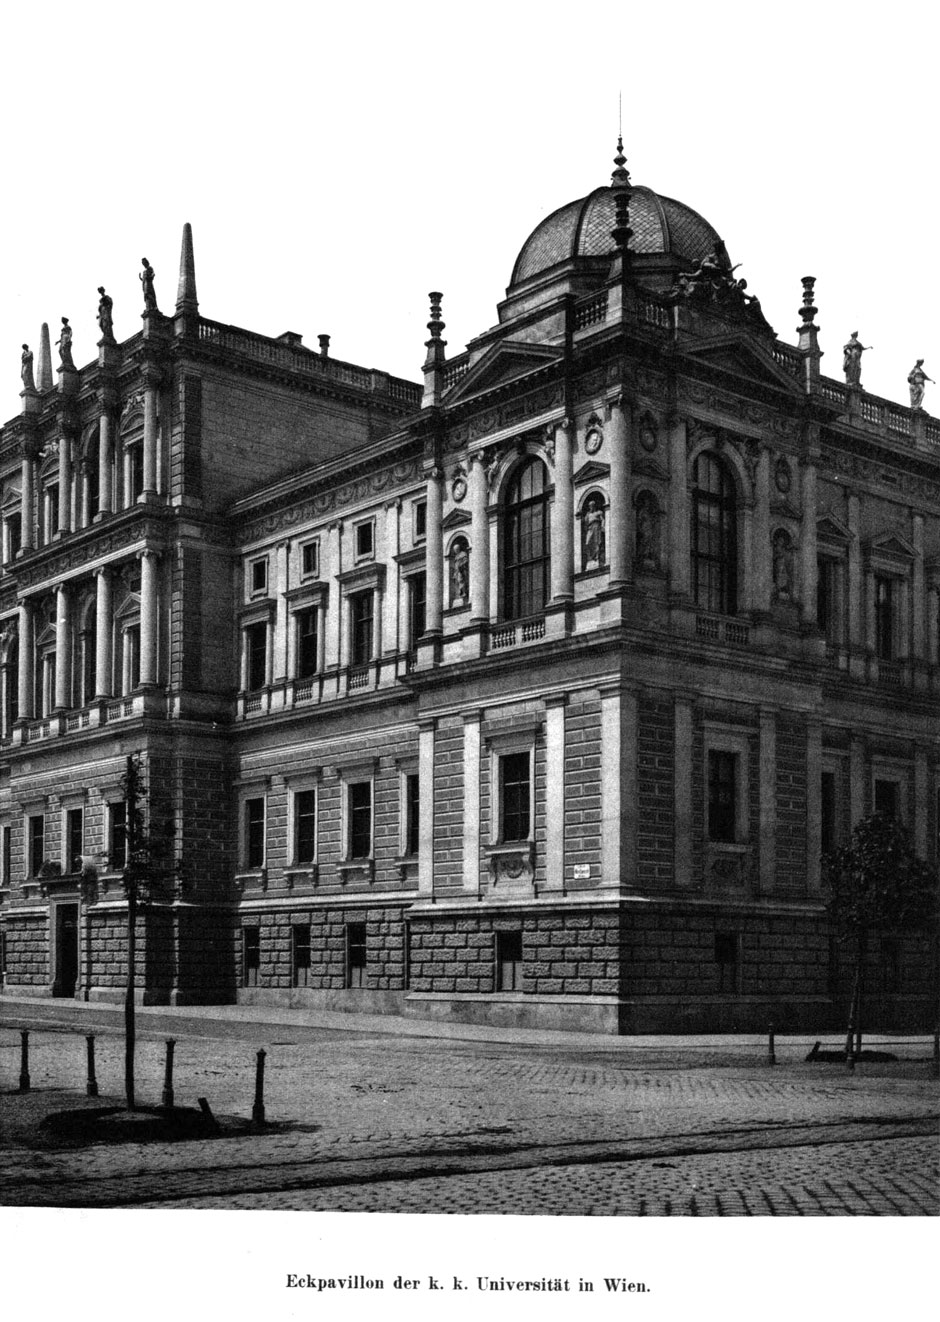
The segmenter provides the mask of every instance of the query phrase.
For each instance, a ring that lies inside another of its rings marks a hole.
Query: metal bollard
[[[86,1038],[87,1060],[87,1072],[86,1095],[93,1097],[99,1096],[99,1092],[95,1068],[95,1038],[93,1034],[87,1034]]]
[[[265,1110],[263,1097],[264,1081],[264,1068],[266,1053],[264,1049],[260,1049],[257,1053],[256,1068],[255,1094],[252,1112],[252,1122],[256,1125],[261,1126],[265,1125]]]
[[[162,1094],[162,1106],[169,1109],[174,1108],[173,1071],[175,1040],[171,1038],[166,1040],[166,1053],[164,1083]]]
[[[25,1030],[20,1030],[21,1034],[21,1056],[19,1080],[19,1092],[28,1092],[31,1087],[29,1069],[29,1031]]]
[[[768,1025],[768,1065],[773,1066],[776,1064],[775,1048],[775,1035],[773,1022]]]

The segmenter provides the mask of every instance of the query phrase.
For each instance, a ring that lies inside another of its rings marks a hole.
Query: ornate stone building
[[[6,990],[92,998],[120,996],[126,969],[122,774],[127,753],[141,752],[151,822],[170,827],[174,862],[153,886],[137,927],[139,995],[151,1002],[266,1000],[622,1032],[828,1025],[843,1014],[842,975],[823,912],[819,858],[873,809],[901,816],[922,855],[937,862],[940,545],[940,421],[867,394],[851,361],[844,384],[821,375],[813,279],[805,277],[797,345],[778,341],[712,227],[690,208],[631,183],[619,154],[612,182],[542,220],[521,248],[496,325],[448,359],[439,295],[432,295],[423,388],[307,349],[293,333],[271,340],[200,316],[188,227],[175,314],[146,309],[141,333],[118,345],[105,316],[97,363],[51,375],[48,340],[40,350],[38,389],[24,366],[23,412],[2,429],[2,750],[0,756],[4,978]],[[884,1025],[929,1019],[934,955],[926,943],[883,934],[877,997]]]

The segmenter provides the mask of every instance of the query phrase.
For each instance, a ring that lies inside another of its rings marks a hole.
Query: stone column
[[[915,554],[912,570],[912,581],[911,642],[912,654],[915,659],[921,661],[925,659],[925,632],[926,600],[924,562],[924,519],[922,515],[914,514],[912,520],[912,540]]]
[[[859,496],[851,492],[848,497],[847,512],[850,537],[848,552],[848,633],[850,647],[857,649],[863,646],[863,640],[861,619],[862,611],[862,578],[861,551],[859,535]]]
[[[285,679],[290,672],[288,668],[289,620],[287,604],[289,542],[279,542],[275,548],[275,618],[273,624],[273,662],[270,676],[273,682]]]
[[[930,664],[935,667],[940,663],[940,587],[932,585],[929,590],[927,601],[927,653]]]
[[[564,863],[565,835],[565,715],[566,695],[551,695],[546,698],[546,775],[545,806],[546,832],[545,855],[545,890],[562,891],[565,883]]]
[[[624,587],[631,579],[632,563],[630,540],[629,493],[631,465],[630,403],[622,397],[611,405],[611,433],[608,453],[610,462],[609,555],[609,585],[611,589]]]
[[[687,595],[690,590],[690,549],[689,545],[690,523],[688,490],[686,422],[677,418],[671,422],[669,436],[670,458],[669,513],[669,578],[671,591],[678,595]]]
[[[59,439],[58,487],[58,514],[59,534],[63,535],[71,531],[71,490],[72,474],[71,451],[71,437],[62,430]]]
[[[33,677],[34,655],[34,609],[31,601],[22,601],[19,606],[18,677],[18,710],[20,719],[30,719],[34,713],[34,690]]]
[[[801,557],[802,561],[801,620],[803,624],[815,627],[817,618],[817,491],[815,462],[807,461],[802,467],[802,518],[800,532]]]
[[[394,655],[399,651],[399,604],[401,596],[401,570],[397,557],[400,552],[400,526],[401,500],[397,499],[385,504],[386,526],[386,553],[385,558],[388,568],[388,578],[384,595],[382,634],[382,653]]]
[[[154,499],[157,494],[157,421],[158,390],[160,379],[160,372],[152,365],[145,365],[142,371],[144,390],[143,476],[143,490],[139,499],[143,501]]]
[[[551,570],[553,603],[573,601],[574,547],[574,501],[572,440],[573,422],[566,418],[554,428],[554,506],[551,525]]]
[[[807,888],[809,892],[818,892],[821,882],[820,860],[822,849],[822,811],[821,807],[822,789],[822,728],[819,720],[812,716],[807,718],[806,733],[807,799],[806,830],[806,854]]]
[[[758,861],[759,891],[763,894],[772,893],[775,887],[776,857],[776,711],[772,708],[761,706],[759,716],[759,854]]]
[[[113,436],[113,414],[104,404],[99,419],[99,517],[109,514],[113,508],[112,494]]]
[[[71,672],[70,598],[68,584],[60,584],[56,590],[56,654],[55,677],[55,710],[63,710],[71,706],[70,680]]]
[[[869,654],[873,656],[876,649],[876,629],[875,624],[876,618],[875,603],[876,605],[875,575],[873,570],[869,565],[865,570],[865,645]]]
[[[694,698],[677,694],[675,698],[674,719],[674,877],[676,886],[687,886],[692,884],[693,781],[692,776],[693,750],[693,720]]]
[[[916,744],[914,752],[914,785],[913,840],[916,853],[923,859],[928,859],[928,750],[924,745]]]
[[[326,666],[333,667],[340,665],[342,629],[342,598],[339,577],[342,571],[342,523],[338,521],[329,525],[327,537],[326,554],[326,562],[321,571],[328,585],[328,597],[324,614],[324,625],[328,617],[332,622],[329,638],[325,645],[324,661]]]
[[[442,522],[443,500],[443,471],[436,465],[428,475],[427,486],[426,569],[426,634],[438,637],[443,633],[443,537]]]
[[[864,741],[853,736],[850,740],[849,774],[850,782],[850,829],[854,829],[864,815],[866,763]]]
[[[472,548],[471,553],[471,623],[482,624],[489,621],[489,530],[488,507],[489,491],[487,474],[482,453],[472,456],[470,470],[471,527]]]
[[[158,680],[159,591],[158,576],[158,557],[154,551],[146,550],[141,553],[141,639],[140,680],[141,686],[155,686]]]
[[[430,897],[433,892],[434,803],[434,774],[435,722],[433,718],[419,721],[419,837],[418,892],[422,897]]]
[[[96,698],[104,699],[112,696],[112,585],[110,567],[101,567],[96,572],[96,676],[95,680]]]
[[[898,610],[897,660],[906,660],[910,657],[911,645],[911,632],[912,612],[911,608],[912,586],[910,577],[896,583],[899,596]]]
[[[758,613],[766,613],[770,610],[771,578],[770,503],[770,452],[766,446],[760,446],[756,471],[753,544],[752,549],[752,606]]]
[[[481,712],[464,712],[463,803],[463,893],[476,894],[480,891],[480,781],[481,759]]]
[[[24,551],[31,549],[35,546],[34,504],[34,485],[35,461],[33,457],[27,450],[22,453],[21,468],[21,546]]]
[[[637,695],[618,683],[601,689],[602,855],[601,888],[615,888],[636,884],[637,800]]]

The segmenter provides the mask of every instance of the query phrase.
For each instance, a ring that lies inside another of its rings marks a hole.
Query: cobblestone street
[[[70,1007],[64,1023],[45,1023],[53,1009],[6,1005],[0,1040],[0,1186],[5,1206],[304,1209],[324,1211],[659,1216],[938,1215],[937,1092],[925,1040],[896,1048],[905,1060],[860,1066],[853,1075],[836,1063],[806,1064],[807,1039],[779,1039],[777,1067],[766,1064],[766,1044],[754,1039],[604,1039],[571,1034],[450,1028],[333,1014],[248,1017],[245,1012],[147,1011],[139,1014],[138,1101],[144,1107],[160,1103],[164,1037],[176,1037],[175,1102],[182,1108],[205,1096],[222,1124],[221,1136],[170,1142],[113,1142],[59,1147],[35,1137],[39,1117],[85,1104],[85,1032],[95,1030],[100,1104],[120,1101],[124,1051],[115,1011]],[[256,1048],[266,1048],[266,1131],[249,1133]],[[16,1094],[21,1025],[32,1017],[29,1094]]]

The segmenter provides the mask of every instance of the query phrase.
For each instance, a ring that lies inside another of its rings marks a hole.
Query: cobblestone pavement
[[[719,1042],[681,1054],[558,1034],[516,1039],[400,1036],[351,1029],[304,1030],[301,1026],[182,1020],[176,1024],[176,1105],[191,1106],[204,1095],[223,1122],[223,1137],[179,1142],[126,1142],[67,1148],[36,1143],[35,1117],[76,1105],[84,1091],[86,1017],[70,1030],[31,1029],[31,1094],[13,1094],[19,1066],[19,1036],[10,1027],[0,1031],[0,1200],[5,1206],[305,1208],[323,1210],[671,1215],[935,1215],[940,1213],[937,1176],[937,1087],[924,1060],[861,1067],[852,1075],[837,1065],[804,1065],[805,1043],[780,1047],[781,1064],[770,1070],[756,1047],[733,1051]],[[120,1094],[124,1044],[113,1028],[95,1026],[100,1101]],[[142,1020],[138,1057],[138,1101],[159,1103],[164,1048]],[[262,1135],[249,1133],[256,1045],[267,1047],[266,1104],[269,1127]]]

